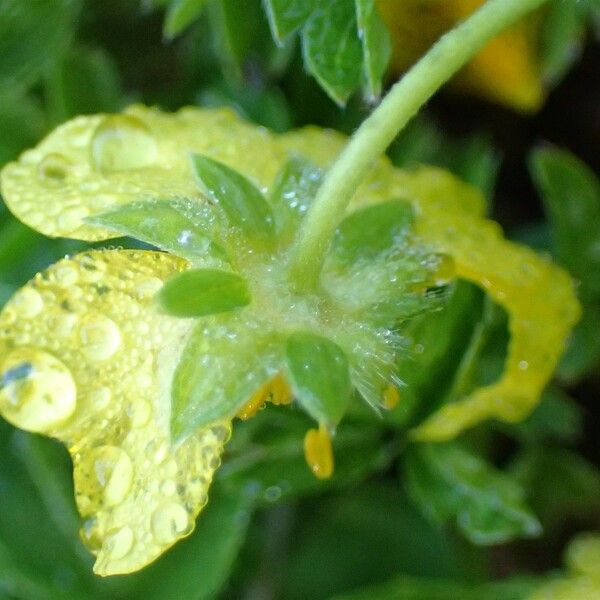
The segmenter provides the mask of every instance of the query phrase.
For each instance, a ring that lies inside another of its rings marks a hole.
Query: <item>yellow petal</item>
[[[115,233],[88,226],[82,221],[86,217],[104,212],[114,206],[149,197],[171,198],[184,197],[202,200],[202,195],[190,176],[189,153],[194,152],[208,155],[241,171],[261,186],[272,180],[281,158],[270,134],[263,128],[254,127],[237,119],[232,111],[225,109],[211,110],[183,109],[174,115],[141,106],[131,106],[123,114],[80,116],[62,125],[52,132],[34,149],[26,151],[17,162],[9,163],[2,172],[0,183],[1,192],[10,210],[27,225],[51,237],[66,237],[94,241],[116,237]]]
[[[0,315],[0,414],[20,428],[53,436],[66,444],[73,458],[75,491],[78,509],[83,518],[82,539],[97,556],[95,572],[103,576],[139,570],[192,530],[195,518],[206,502],[207,492],[230,428],[228,423],[220,423],[196,433],[175,449],[169,439],[171,377],[191,326],[191,322],[156,313],[152,296],[168,276],[187,267],[185,261],[158,252],[109,250],[87,252],[62,260],[34,278],[9,301]]]
[[[455,87],[486,97],[491,100],[525,112],[536,111],[542,104],[545,96],[536,55],[536,21],[529,19],[508,29],[485,46],[455,79]],[[485,0],[378,0],[378,6],[392,35],[393,51],[391,70],[395,75],[405,70],[421,56],[441,35],[482,5]]]

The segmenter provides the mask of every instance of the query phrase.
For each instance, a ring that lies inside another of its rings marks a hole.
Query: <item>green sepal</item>
[[[328,426],[335,426],[346,412],[351,396],[351,387],[348,360],[343,350],[331,340],[309,332],[296,332],[288,338],[286,346],[287,369],[294,394],[302,406],[315,420]]]
[[[191,159],[193,173],[197,183],[210,198],[221,207],[232,225],[240,228],[250,237],[270,238],[274,232],[274,219],[272,210],[261,192],[251,181],[241,174],[220,162],[198,154],[192,154]]]
[[[212,269],[191,269],[174,276],[165,282],[157,295],[157,299],[164,312],[179,317],[199,317],[226,312],[246,306],[250,303],[251,297],[246,281],[234,273]]]
[[[323,179],[323,171],[311,162],[298,155],[294,155],[285,163],[276,176],[270,195],[271,204],[275,212],[278,229],[283,235],[291,233],[297,228],[298,223],[307,212]]]
[[[353,263],[362,260],[370,260],[391,249],[409,230],[414,220],[413,209],[409,203],[398,200],[392,200],[387,202],[375,204],[355,211],[346,217],[340,224],[333,239],[330,254],[336,259],[344,263]]]
[[[556,148],[540,148],[530,156],[530,166],[533,178],[540,192],[552,229],[552,235],[560,262],[568,268],[571,273],[581,281],[581,292],[584,299],[600,299],[600,254],[597,250],[600,246],[600,182],[591,169],[569,152]]]
[[[285,39],[304,24],[317,5],[316,0],[264,0],[264,5],[267,16],[273,37],[278,44],[283,44]]]
[[[541,524],[525,503],[525,492],[514,478],[497,470],[484,460],[453,443],[445,444],[420,444],[413,447],[406,456],[405,473],[409,493],[421,510],[433,521],[442,522],[454,520],[458,528],[472,543],[485,546],[503,543],[519,537],[533,537],[541,534]]]
[[[391,41],[389,31],[378,13],[375,0],[355,0],[358,30],[363,49],[364,73],[366,81],[367,98],[371,101],[377,100],[381,94],[382,80],[391,56]]]
[[[225,251],[208,237],[209,232],[204,230],[184,214],[184,201],[153,199],[126,204],[104,213],[86,218],[86,222],[95,225],[132,237],[192,261],[203,260],[212,257],[222,259],[226,257]]]
[[[259,388],[280,370],[280,356],[271,334],[251,325],[236,313],[226,314],[202,319],[194,328],[183,351],[172,381],[171,394],[171,432],[174,440],[180,440],[199,428],[222,419],[231,419]]]
[[[207,0],[174,0],[170,5],[167,11],[163,27],[163,34],[166,39],[173,39],[198,18],[207,2]]]
[[[361,83],[363,66],[363,49],[358,34],[354,2],[350,0],[331,0],[320,5],[309,18],[302,32],[302,43],[305,66],[334,101],[343,106],[351,95],[358,89]]]

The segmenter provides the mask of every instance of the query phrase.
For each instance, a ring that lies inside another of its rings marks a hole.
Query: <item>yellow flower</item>
[[[530,596],[527,600],[600,600],[600,535],[582,534],[571,542],[567,550],[566,563],[569,569],[568,576],[551,581],[543,585]]]
[[[9,301],[0,314],[0,414],[16,426],[60,439],[73,457],[76,502],[83,519],[82,538],[97,558],[94,572],[105,576],[140,569],[193,530],[195,519],[206,502],[208,490],[230,430],[230,421],[213,423],[176,445],[170,438],[171,381],[195,322],[159,313],[152,298],[168,277],[191,266],[187,261],[162,252],[112,249],[88,251],[63,260],[36,276]],[[313,127],[279,136],[241,121],[230,111],[186,108],[173,115],[135,105],[122,114],[79,117],[63,125],[1,172],[2,193],[10,209],[25,223],[47,235],[93,241],[109,239],[116,234],[88,224],[83,219],[143,198],[186,198],[189,202],[206,203],[189,170],[188,152],[202,153],[232,166],[267,191],[287,157],[300,154],[327,168],[345,144],[343,135]],[[476,283],[509,312],[511,340],[504,373],[498,381],[435,413],[413,433],[421,439],[444,440],[485,419],[494,417],[513,422],[525,417],[535,405],[560,356],[566,338],[580,311],[568,275],[530,250],[505,240],[499,227],[484,218],[481,194],[442,170],[424,167],[412,172],[399,171],[382,158],[357,193],[354,207],[402,197],[415,207],[417,233],[426,245],[453,258],[456,276]],[[315,474],[325,477],[334,467],[326,431],[310,430],[304,448]],[[277,375],[268,386],[257,390],[240,416],[249,416],[269,395],[277,404],[290,401],[288,385]],[[392,405],[397,394],[385,392]]]
[[[535,17],[513,26],[490,42],[461,72],[455,80],[456,87],[476,94],[523,112],[534,112],[542,106],[545,93],[536,54],[537,29]],[[392,72],[397,73],[404,71],[445,31],[480,7],[486,0],[378,0],[378,7],[392,34],[393,50],[391,65]]]

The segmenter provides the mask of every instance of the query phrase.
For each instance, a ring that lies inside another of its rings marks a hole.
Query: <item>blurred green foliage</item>
[[[310,422],[299,410],[270,407],[236,428],[208,505],[193,535],[145,570],[134,575],[103,580],[91,575],[91,558],[79,541],[68,454],[54,442],[0,426],[0,598],[23,600],[150,598],[301,598],[446,600],[451,598],[515,600],[525,598],[538,581],[520,574],[559,562],[553,553],[574,529],[600,527],[600,471],[577,450],[587,413],[568,394],[599,371],[600,357],[600,185],[592,171],[566,149],[542,147],[531,154],[530,169],[548,218],[519,237],[550,253],[576,276],[585,311],[553,383],[533,416],[515,427],[492,425],[478,428],[451,447],[410,444],[406,432],[413,423],[499,372],[507,350],[506,316],[476,288],[461,282],[452,286],[444,309],[412,321],[403,333],[415,352],[400,361],[401,403],[382,418],[355,402],[335,438],[336,469],[332,480],[319,483],[305,466],[301,439]],[[94,1],[90,0],[0,0],[0,166],[37,141],[53,126],[77,114],[118,110],[136,99],[173,108],[186,104],[230,105],[243,116],[279,131],[311,121],[350,132],[368,109],[355,92],[361,88],[369,101],[378,96],[389,54],[387,35],[370,1],[329,0],[319,13],[311,0],[265,0],[221,0]],[[423,161],[446,167],[483,191],[491,205],[501,156],[485,130],[452,139],[426,114],[412,122],[389,149],[392,160],[404,168]],[[12,218],[0,206],[0,304],[32,275],[62,256],[85,247],[81,242],[46,239]],[[541,40],[544,74],[549,81],[558,82],[579,54],[587,22],[598,18],[598,5],[592,2],[553,2],[548,10]],[[538,532],[539,540],[491,549],[472,545],[505,542]],[[507,572],[515,578],[500,583],[487,581]],[[298,31],[305,64],[293,34]],[[343,111],[327,95],[339,103],[349,102]]]

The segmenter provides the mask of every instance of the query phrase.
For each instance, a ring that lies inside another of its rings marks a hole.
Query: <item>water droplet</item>
[[[104,411],[109,405],[111,398],[111,392],[109,388],[105,387],[100,387],[90,393],[90,400],[93,406],[96,411]]]
[[[89,215],[89,210],[85,207],[81,206],[79,207],[74,207],[66,209],[57,217],[57,224],[62,233],[68,233],[74,231],[82,225],[82,221]]]
[[[151,519],[151,526],[154,539],[161,544],[168,544],[174,541],[178,538],[191,532],[193,525],[189,515],[183,506],[175,502],[168,502],[159,506],[153,513]]]
[[[73,266],[69,264],[63,264],[56,267],[53,272],[55,280],[59,285],[67,287],[73,285],[77,282],[78,278],[78,270]]]
[[[75,327],[78,319],[77,315],[70,313],[57,315],[52,321],[54,334],[59,337],[66,337],[72,334]]]
[[[152,297],[158,290],[162,287],[163,283],[160,279],[153,277],[149,277],[139,281],[135,287],[135,295],[140,299]]]
[[[109,172],[142,168],[154,164],[157,159],[158,149],[155,138],[142,121],[130,115],[109,115],[98,125],[92,137],[91,146],[91,155],[94,166],[100,171]]]
[[[162,482],[160,489],[161,493],[166,496],[173,496],[176,492],[176,485],[174,481],[169,479]]]
[[[155,464],[159,465],[163,463],[167,457],[168,453],[168,447],[167,443],[163,440],[158,439],[154,439],[147,444],[146,448],[146,452],[148,456]]]
[[[101,537],[99,531],[97,518],[94,517],[87,519],[83,523],[80,532],[81,539],[90,551],[96,554],[100,549],[102,545]]]
[[[10,353],[4,362],[0,374],[0,410],[5,418],[18,427],[30,431],[42,433],[49,431],[63,422],[72,415],[76,407],[76,386],[71,373],[63,363],[51,355],[35,349],[27,348],[20,348]]]
[[[190,496],[194,499],[195,503],[203,506],[207,500],[207,491],[209,486],[209,482],[203,477],[193,477],[188,483],[187,490]]]
[[[264,492],[264,497],[266,501],[270,502],[274,502],[280,499],[282,494],[282,489],[278,486],[269,486]]]
[[[134,537],[133,531],[130,527],[126,526],[124,527],[110,531],[107,535],[104,542],[103,549],[109,558],[113,560],[119,560],[127,556],[133,547]]]
[[[528,361],[522,360],[521,360],[518,365],[520,370],[526,370],[529,368],[529,364]]]
[[[140,399],[138,399],[129,404],[126,410],[131,422],[134,427],[142,427],[149,421],[151,413],[151,408],[149,403]]]
[[[70,165],[70,163],[66,157],[58,153],[50,153],[43,157],[38,166],[38,174],[41,179],[48,183],[62,183],[67,176]]]
[[[102,446],[94,449],[90,465],[93,469],[93,477],[81,482],[80,488],[85,490],[86,484],[93,487],[87,492],[90,497],[99,492],[105,505],[110,506],[115,506],[121,503],[130,491],[133,480],[133,465],[129,456],[124,450],[114,446]]]
[[[121,344],[121,334],[118,327],[112,320],[105,316],[101,315],[94,315],[87,318],[80,328],[80,338],[83,344],[82,350],[89,360],[94,361],[103,361],[108,359],[113,356]]]
[[[44,305],[42,297],[36,290],[31,287],[24,287],[14,295],[11,301],[11,305],[20,317],[25,318],[31,318],[40,313]]]

